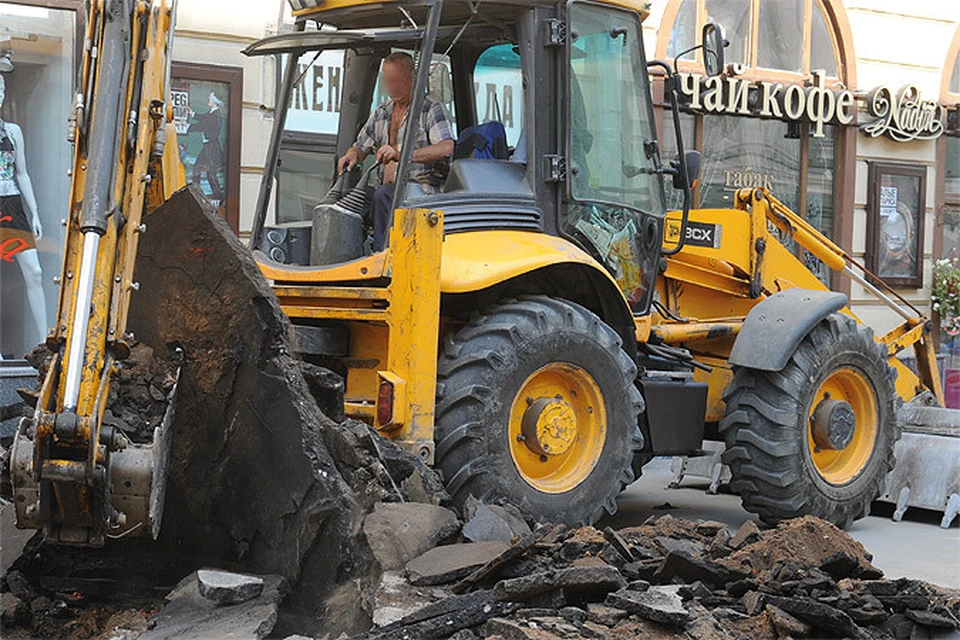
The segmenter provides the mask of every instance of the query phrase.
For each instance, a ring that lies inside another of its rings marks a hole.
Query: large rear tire
[[[800,515],[815,515],[844,529],[868,513],[871,502],[882,494],[885,478],[894,463],[894,445],[900,434],[898,412],[901,402],[895,388],[896,372],[887,362],[887,349],[875,340],[871,329],[842,314],[834,313],[812,329],[802,341],[782,371],[771,372],[739,367],[725,395],[726,415],[719,428],[727,446],[722,458],[732,471],[731,489],[742,497],[743,506],[769,524]]]
[[[570,301],[542,296],[503,301],[485,311],[447,341],[439,361],[436,422],[436,467],[441,471],[451,496],[461,505],[470,494],[484,502],[510,501],[534,519],[560,523],[578,524],[595,522],[604,512],[615,513],[617,494],[635,479],[630,463],[643,444],[637,420],[645,405],[635,384],[636,366],[622,348],[619,336],[592,312]]]

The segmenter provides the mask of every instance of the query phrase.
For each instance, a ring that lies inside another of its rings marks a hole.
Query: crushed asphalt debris
[[[116,595],[102,599],[67,592],[69,581],[60,581],[58,592],[42,587],[15,568],[3,579],[2,608],[4,637],[199,638],[238,634],[243,637],[286,637],[295,631],[307,638],[378,640],[426,638],[548,640],[586,638],[683,638],[710,640],[725,638],[898,638],[939,637],[960,628],[960,594],[918,580],[886,580],[864,547],[833,525],[812,517],[794,519],[766,532],[747,524],[739,532],[709,521],[687,521],[667,514],[621,530],[542,525],[509,541],[472,542],[463,534],[463,517],[441,506],[406,502],[378,504],[366,518],[363,529],[381,567],[377,588],[339,606],[370,609],[368,630],[354,633],[330,632],[322,623],[308,629],[276,626],[288,587],[281,576],[255,576],[208,570],[191,573],[164,596],[124,604]],[[490,510],[509,527],[513,509]],[[487,522],[488,530],[501,531],[501,524]]]

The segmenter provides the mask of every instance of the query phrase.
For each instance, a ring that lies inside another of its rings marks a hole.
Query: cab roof
[[[342,28],[361,29],[397,26],[399,13],[390,9],[402,9],[407,12],[416,20],[424,19],[428,8],[434,3],[430,0],[288,0],[294,15],[299,20],[313,20]],[[514,13],[518,8],[526,8],[532,5],[555,5],[557,0],[445,0],[443,22],[468,19],[477,7],[481,12],[493,14],[508,12]],[[622,8],[636,12],[644,20],[649,14],[651,3],[647,0],[599,0],[601,4]]]

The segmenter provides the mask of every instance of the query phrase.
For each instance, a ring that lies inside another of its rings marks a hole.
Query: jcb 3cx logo
[[[722,227],[719,225],[702,223],[689,221],[686,228],[685,241],[686,245],[712,248],[719,249],[721,244]],[[666,236],[667,243],[675,244],[680,236],[681,224],[681,220],[671,219],[667,221]]]

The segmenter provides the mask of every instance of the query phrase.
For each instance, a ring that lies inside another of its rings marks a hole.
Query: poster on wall
[[[923,261],[921,252],[925,209],[926,169],[920,166],[885,163],[871,163],[869,172],[868,229],[868,267],[889,285],[916,288],[922,287],[922,273]]]
[[[45,339],[55,314],[59,290],[51,278],[61,270],[64,228],[58,223],[69,210],[70,170],[72,159],[72,147],[67,141],[67,116],[70,110],[76,74],[75,45],[78,17],[76,11],[0,2],[0,365],[22,366],[24,356]]]
[[[238,232],[239,210],[239,165],[242,89],[242,70],[238,68],[182,63],[174,63],[171,85],[171,102],[173,107],[181,161],[184,167],[187,182],[198,185],[211,203],[216,206],[234,230]]]

